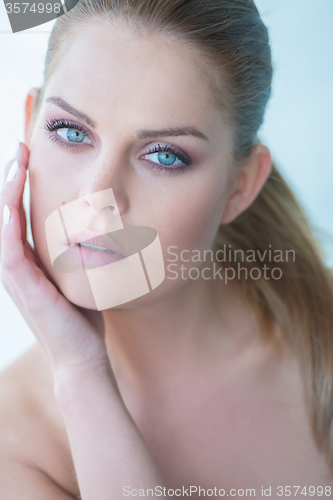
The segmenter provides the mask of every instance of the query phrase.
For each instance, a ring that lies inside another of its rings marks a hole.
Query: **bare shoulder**
[[[78,494],[73,464],[66,432],[61,413],[54,396],[53,389],[52,376],[48,365],[37,343],[11,365],[0,373],[0,479],[3,489],[8,490],[2,498],[7,499],[16,498],[21,494],[28,498],[27,491],[31,491],[31,499],[46,498],[63,500],[73,498]]]
[[[244,434],[244,443],[248,443],[250,457],[250,450],[253,445],[257,446],[258,460],[262,460],[261,467],[267,479],[271,476],[271,484],[276,479],[281,484],[287,484],[298,479],[304,485],[328,486],[333,489],[333,472],[329,467],[325,457],[318,449],[310,422],[310,418],[306,401],[306,390],[297,356],[292,351],[279,328],[276,326],[274,339],[266,344],[259,342],[254,350],[249,350],[248,364],[244,363],[244,370],[242,380],[242,399],[246,404],[244,409],[249,419],[252,417],[251,433]],[[270,463],[269,456],[273,458]]]
[[[197,446],[197,454],[193,460],[197,460],[197,470],[203,470],[206,465],[205,474],[212,484],[222,475],[225,488],[253,488],[258,492],[263,484],[271,486],[275,492],[274,498],[278,497],[278,485],[299,484],[305,486],[325,486],[333,488],[333,476],[324,457],[317,448],[312,431],[305,401],[305,391],[297,359],[281,336],[277,336],[276,341],[270,343],[254,342],[237,351],[234,357],[229,355],[226,363],[217,364],[217,371],[214,380],[218,381],[211,401],[214,406],[198,408],[197,413],[200,417],[200,441]],[[191,445],[193,450],[197,440],[196,427],[191,435]],[[203,442],[212,443],[208,448],[199,445]]]

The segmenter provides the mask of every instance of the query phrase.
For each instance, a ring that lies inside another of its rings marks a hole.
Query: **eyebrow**
[[[188,126],[189,127],[176,128],[156,130],[143,130],[138,132],[137,135],[139,139],[152,138],[163,136],[186,136],[190,135],[204,140],[209,141],[208,137],[204,134],[195,128]]]
[[[209,142],[208,137],[197,129],[188,125],[187,127],[165,129],[155,130],[143,130],[137,131],[137,136],[139,139],[154,138],[164,136],[170,137],[183,136],[188,136],[190,135],[195,137]],[[92,119],[83,113],[74,108],[70,105],[63,99],[57,96],[53,96],[46,99],[46,101],[54,104],[64,110],[75,116],[79,119],[84,121],[93,128],[95,128],[96,124]]]
[[[77,110],[70,105],[63,99],[59,97],[54,96],[46,99],[47,102],[50,102],[54,104],[64,110],[68,112],[79,119],[85,122],[94,129],[96,125],[93,120],[83,113]]]

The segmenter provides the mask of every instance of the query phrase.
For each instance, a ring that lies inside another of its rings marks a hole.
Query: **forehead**
[[[74,106],[76,105],[93,118],[99,121],[121,120],[147,117],[163,119],[165,125],[172,124],[176,121],[179,126],[183,123],[204,127],[207,134],[213,133],[217,125],[223,126],[221,114],[214,105],[202,66],[199,62],[199,54],[187,45],[164,34],[148,34],[144,36],[132,33],[125,26],[119,27],[107,22],[101,22],[74,31],[64,42],[61,58],[48,84],[49,95],[53,94],[60,95]]]

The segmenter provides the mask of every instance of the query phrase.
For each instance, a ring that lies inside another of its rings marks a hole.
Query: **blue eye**
[[[50,138],[57,141],[63,145],[69,146],[80,143],[84,143],[92,145],[93,143],[89,138],[89,131],[87,130],[81,125],[70,120],[66,120],[62,119],[61,120],[53,119],[45,123],[45,129],[52,133]]]
[[[91,144],[91,142],[85,134],[81,131],[77,129],[67,128],[60,128],[58,129],[57,130],[57,135],[59,135],[62,139],[67,140],[71,142],[75,142],[79,143],[83,142],[87,142]]]
[[[178,159],[175,155],[168,153],[164,153],[158,152],[156,153],[151,153],[149,156],[152,161],[156,161],[160,162],[160,164],[168,166],[175,165],[181,165],[183,162]]]
[[[186,169],[191,168],[192,159],[183,151],[176,147],[167,145],[163,146],[159,144],[152,149],[153,150],[149,149],[149,154],[145,155],[150,162],[153,168],[157,169],[159,172],[170,173],[174,173],[180,171],[184,173]]]

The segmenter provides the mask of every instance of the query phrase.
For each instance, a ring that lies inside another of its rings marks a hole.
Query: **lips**
[[[53,267],[56,271],[68,273],[81,273],[111,264],[116,264],[114,269],[120,265],[117,261],[127,261],[139,253],[143,259],[147,253],[147,249],[157,238],[156,230],[148,226],[128,226],[124,228],[106,233],[100,233],[86,229],[80,232],[67,233],[66,228],[59,226],[58,231],[51,232],[52,227],[58,228],[52,222],[53,213],[47,220],[47,230],[49,251]],[[64,229],[61,239],[55,239],[61,233],[60,229]],[[160,249],[158,246],[158,251],[160,254]]]
[[[78,233],[70,237],[70,243],[66,242],[63,246],[64,250],[62,254],[55,260],[54,266],[56,270],[68,272],[80,272],[112,264],[127,257],[131,253],[127,247],[127,241],[123,230],[101,235],[97,235],[91,232],[86,231]]]
[[[107,235],[99,235],[97,236],[92,233],[82,232],[75,235],[70,238],[71,245],[66,244],[68,249],[74,245],[86,249],[97,252],[105,252],[111,254],[117,254],[119,258],[124,258],[130,254],[129,249],[125,247],[124,243],[115,238],[114,233],[110,233]]]
[[[104,251],[106,252],[115,254],[116,252],[110,249],[103,247],[102,247],[91,245],[84,243],[74,243],[79,247],[86,248],[91,250],[100,251]]]

